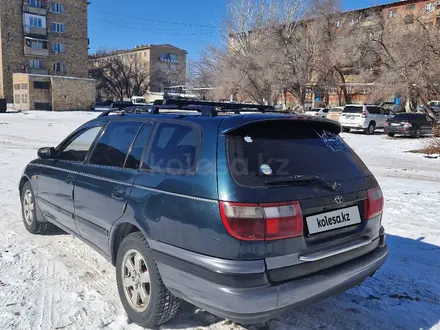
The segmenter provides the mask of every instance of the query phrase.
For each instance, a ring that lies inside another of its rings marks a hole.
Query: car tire
[[[388,137],[393,137],[396,135],[393,133],[388,133]]]
[[[37,206],[33,190],[29,181],[27,181],[23,186],[21,192],[21,196],[22,216],[24,225],[27,231],[33,234],[40,234],[46,231],[48,227],[47,223],[38,222],[37,217]]]
[[[420,128],[417,128],[414,135],[414,138],[421,138],[422,135],[421,132]]]
[[[374,123],[370,123],[368,127],[369,128],[364,129],[365,134],[370,135],[374,134],[375,128],[376,130],[376,125]]]
[[[119,294],[123,306],[129,318],[136,324],[142,327],[149,328],[153,328],[167,322],[174,317],[179,308],[180,300],[171,293],[165,286],[161,278],[156,262],[145,238],[139,231],[126,236],[121,243],[117,252],[116,265],[116,276]]]
[[[352,129],[343,127],[342,130],[343,132],[348,133],[351,131],[351,130]]]

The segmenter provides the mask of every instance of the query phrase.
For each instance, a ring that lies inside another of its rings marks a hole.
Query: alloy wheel
[[[26,190],[23,197],[23,210],[24,218],[26,222],[29,226],[31,226],[34,219],[34,209],[35,205],[33,195],[31,191],[30,190]]]
[[[134,310],[138,312],[142,312],[146,310],[150,301],[151,287],[150,275],[144,258],[140,252],[134,249],[131,249],[124,254],[122,265],[122,281],[125,295],[129,303]]]

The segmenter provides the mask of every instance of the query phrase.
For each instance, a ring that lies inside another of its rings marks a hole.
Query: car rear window
[[[411,120],[418,119],[424,116],[423,114],[398,114],[392,119],[397,120]]]
[[[362,113],[363,107],[361,106],[346,106],[342,112],[345,113]]]
[[[264,186],[266,180],[285,176],[306,175],[319,176],[327,180],[346,180],[360,178],[371,174],[360,159],[345,143],[337,134],[338,133],[313,123],[288,121],[266,121],[251,124],[234,131],[228,135],[227,140],[229,170],[234,179],[238,184],[246,186]]]

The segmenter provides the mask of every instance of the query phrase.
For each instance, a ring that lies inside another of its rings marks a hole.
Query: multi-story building
[[[0,98],[6,98],[8,102],[12,102],[14,94],[13,73],[24,73],[38,75],[67,76],[81,78],[88,78],[88,68],[87,64],[88,52],[87,13],[88,2],[83,0],[0,0]]]
[[[143,45],[127,50],[121,50],[103,54],[96,54],[89,57],[89,66],[90,70],[98,67],[114,58],[118,58],[128,65],[134,63],[139,70],[144,70],[148,75],[149,80],[146,85],[149,86],[148,93],[162,93],[166,87],[186,84],[186,63],[187,51],[168,44],[158,45]],[[129,94],[124,97],[129,97]]]

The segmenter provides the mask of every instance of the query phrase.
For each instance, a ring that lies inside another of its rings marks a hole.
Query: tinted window
[[[190,172],[194,170],[197,164],[197,146],[200,139],[200,132],[189,126],[170,123],[162,123],[157,130],[146,160],[144,163],[143,167],[147,169],[176,172],[181,173]]]
[[[378,115],[376,114],[381,114],[380,108],[372,106],[367,106],[367,111],[371,114]]]
[[[123,167],[127,154],[142,124],[138,122],[111,122],[107,127],[104,133],[99,140],[90,159],[91,164],[110,166]]]
[[[344,142],[340,137],[328,131],[323,131],[322,126],[295,122],[272,121],[251,124],[237,130],[228,136],[227,148],[230,173],[238,183],[247,186],[266,186],[266,180],[299,175],[305,175],[320,176],[328,180],[334,180],[343,181],[362,177],[368,174],[368,170],[359,158]]]
[[[343,113],[360,113],[358,114],[362,113],[363,107],[361,106],[348,106],[344,107]]]
[[[329,111],[329,109],[324,109],[323,111],[324,113],[328,113]]]
[[[62,148],[59,154],[59,159],[71,161],[77,161],[81,162],[85,161],[88,152],[96,137],[102,128],[100,127],[94,127],[81,132],[75,135],[71,141],[66,143],[68,144]]]
[[[143,154],[144,148],[148,141],[153,126],[152,123],[145,123],[142,128],[138,134],[130,152],[126,160],[125,167],[133,169],[139,169],[141,159]]]
[[[406,113],[404,114],[397,114],[393,119],[393,120],[397,120],[414,121],[419,121],[421,117],[422,118],[425,116],[418,114],[410,114]]]

